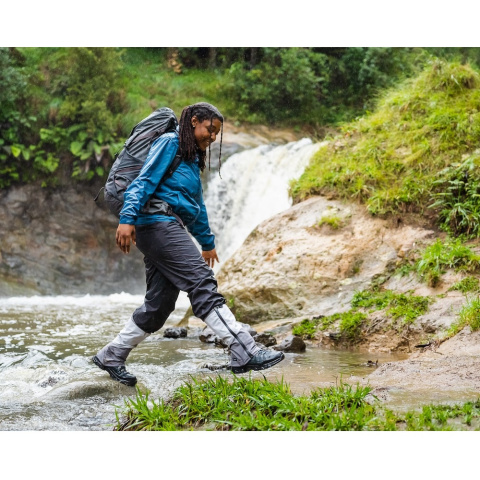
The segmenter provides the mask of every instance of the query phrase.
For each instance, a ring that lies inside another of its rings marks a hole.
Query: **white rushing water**
[[[205,202],[212,231],[216,236],[216,249],[222,264],[239,248],[250,233],[261,222],[290,207],[292,202],[288,194],[289,181],[300,177],[312,156],[322,144],[312,142],[308,137],[298,141],[279,146],[265,145],[232,155],[221,169],[221,177],[215,176],[210,180],[205,196]]]

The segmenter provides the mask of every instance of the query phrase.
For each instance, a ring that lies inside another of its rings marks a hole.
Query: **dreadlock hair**
[[[219,175],[221,166],[221,155],[223,135],[223,116],[215,106],[205,102],[200,102],[186,107],[183,109],[180,120],[179,141],[179,153],[184,161],[194,161],[197,156],[199,157],[199,166],[202,172],[206,165],[206,152],[202,151],[197,147],[191,121],[194,115],[201,122],[208,118],[212,122],[214,118],[220,119],[221,125],[220,150],[219,157]],[[208,165],[210,170],[211,149],[209,143],[208,150]]]

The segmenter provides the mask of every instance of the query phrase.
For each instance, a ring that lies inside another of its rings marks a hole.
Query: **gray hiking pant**
[[[116,338],[97,353],[99,359],[105,366],[117,366],[124,365],[126,359],[131,350],[152,333],[161,328],[174,308],[180,290],[186,291],[190,300],[194,315],[205,321],[227,344],[230,350],[231,366],[243,366],[260,350],[247,330],[238,322],[225,304],[225,298],[217,292],[217,283],[212,270],[206,263],[186,231],[179,223],[175,222],[160,222],[150,225],[136,227],[136,245],[145,257],[147,289],[143,305],[136,309],[131,318]]]
[[[175,308],[175,304],[180,290],[186,291],[190,300],[194,315],[203,319],[216,307],[225,304],[225,299],[217,290],[217,283],[213,271],[206,263],[185,229],[176,221],[171,222],[159,222],[149,225],[141,225],[136,227],[136,246],[144,255],[147,289],[143,305],[136,309],[133,315],[133,319],[137,326],[148,333],[152,333],[160,329]]]

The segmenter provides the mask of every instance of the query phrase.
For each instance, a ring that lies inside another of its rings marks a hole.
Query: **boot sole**
[[[267,369],[277,364],[283,360],[284,360],[285,356],[282,351],[281,356],[269,362],[259,365],[254,366],[250,366],[246,365],[241,367],[231,367],[231,371],[236,374],[241,373],[245,373],[252,370],[257,371]]]
[[[111,378],[127,386],[135,386],[137,382],[137,380],[136,379],[131,381],[123,379],[117,376],[107,367],[103,365],[100,361],[97,356],[93,356],[95,357],[92,357],[92,362],[101,369],[108,372]]]

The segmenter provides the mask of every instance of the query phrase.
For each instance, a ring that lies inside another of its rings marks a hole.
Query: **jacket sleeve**
[[[120,214],[120,224],[135,224],[138,215],[157,187],[164,174],[171,164],[177,152],[179,143],[177,134],[173,133],[168,133],[158,138],[152,145],[146,160],[138,176],[130,185],[127,189],[124,195],[124,204]]]
[[[215,237],[210,228],[206,208],[203,199],[203,195],[200,195],[199,204],[200,208],[200,212],[197,218],[193,224],[188,227],[190,232],[201,246],[203,251],[209,251],[215,249]]]

